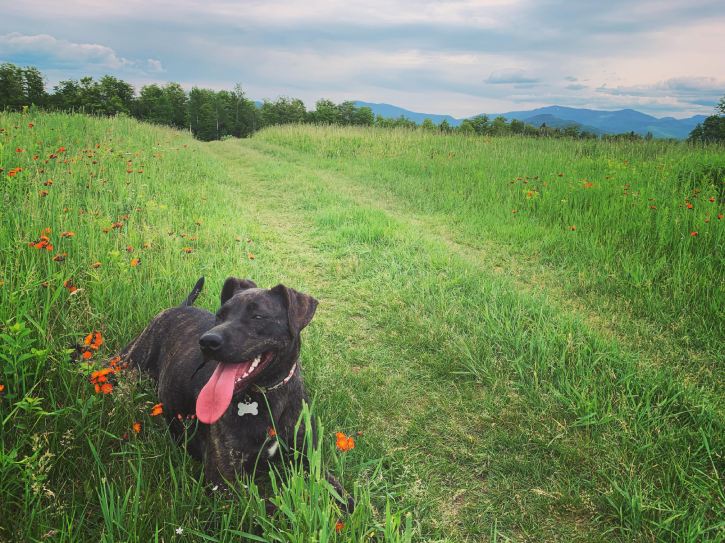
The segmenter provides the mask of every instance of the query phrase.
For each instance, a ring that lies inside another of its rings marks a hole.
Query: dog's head
[[[286,376],[291,369],[298,351],[300,332],[313,318],[318,302],[314,298],[280,284],[270,289],[259,289],[253,281],[231,277],[226,280],[221,293],[221,306],[217,313],[215,326],[201,336],[199,343],[205,359],[218,362],[217,368],[202,389],[197,399],[197,416],[201,422],[211,424],[222,416],[231,402],[234,395],[243,391],[253,384],[264,386],[273,384]]]

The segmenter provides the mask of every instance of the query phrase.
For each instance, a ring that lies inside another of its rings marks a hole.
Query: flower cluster
[[[103,338],[101,332],[95,331],[87,335],[84,340],[82,348],[82,353],[81,355],[84,360],[88,360],[92,357],[94,352],[98,350],[103,343]],[[70,289],[67,285],[66,288]]]
[[[343,432],[336,432],[336,447],[342,452],[346,452],[353,449],[355,446],[355,442],[354,438],[350,436],[346,436]]]

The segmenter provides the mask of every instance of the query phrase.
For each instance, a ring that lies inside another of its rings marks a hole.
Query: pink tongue
[[[208,424],[212,424],[218,420],[224,413],[231,402],[234,390],[235,378],[239,371],[247,363],[243,362],[235,364],[227,364],[219,363],[214,372],[209,380],[199,393],[196,405],[196,413],[199,420],[203,423]]]

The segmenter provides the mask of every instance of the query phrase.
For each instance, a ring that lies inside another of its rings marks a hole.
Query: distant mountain
[[[608,111],[574,108],[559,106],[549,106],[531,110],[510,112],[499,114],[487,114],[492,119],[499,115],[509,120],[517,119],[539,127],[544,121],[548,126],[557,127],[567,126],[574,123],[584,130],[599,134],[615,134],[629,132],[645,135],[650,131],[655,137],[684,139],[707,116],[699,115],[682,119],[677,119],[670,117],[658,118],[630,109]],[[433,114],[415,112],[385,103],[371,103],[359,101],[354,103],[360,107],[365,106],[370,107],[374,114],[389,118],[397,118],[402,115],[418,123],[427,118],[438,124],[445,119],[453,126],[458,126],[463,121],[449,115]]]
[[[568,120],[565,120],[550,114],[539,114],[521,119],[523,122],[532,126],[539,127],[546,123],[546,127],[557,128],[564,128],[574,126],[580,130],[599,135],[605,134],[606,132],[595,127]]]
[[[650,131],[655,137],[685,139],[696,125],[704,120],[707,116],[699,115],[683,119],[677,119],[670,117],[658,118],[630,109],[607,111],[573,108],[558,106],[549,106],[532,110],[503,113],[502,115],[508,119],[516,119],[524,121],[529,118],[540,115],[549,115],[565,121],[571,121],[596,128],[605,133],[611,134],[629,132],[645,135]]]
[[[356,107],[370,107],[375,115],[379,115],[385,118],[399,118],[401,115],[419,124],[426,118],[430,119],[434,124],[440,124],[443,120],[447,120],[452,126],[458,126],[462,121],[449,115],[422,113],[412,111],[388,104],[384,103],[371,103],[360,101],[354,101]]]

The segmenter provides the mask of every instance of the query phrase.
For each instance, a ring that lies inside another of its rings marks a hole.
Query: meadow
[[[722,541],[725,536],[723,362],[725,291],[725,149],[659,142],[613,142],[429,134],[423,131],[303,126],[268,127],[251,138],[201,143],[186,133],[118,117],[108,119],[32,112],[0,115],[1,220],[0,255],[0,541]],[[316,317],[303,333],[302,368],[322,432],[308,475],[293,462],[270,480],[244,478],[232,499],[204,489],[201,467],[171,442],[150,383],[123,369],[105,390],[96,390],[98,371],[162,309],[179,303],[202,274],[207,284],[197,304],[214,311],[226,276],[249,277],[265,288],[281,282],[321,300]],[[356,495],[358,506],[350,517],[340,511],[323,480],[324,464]],[[344,452],[335,448],[336,431],[355,437],[355,448]],[[278,510],[267,516],[263,497],[272,495]]]

